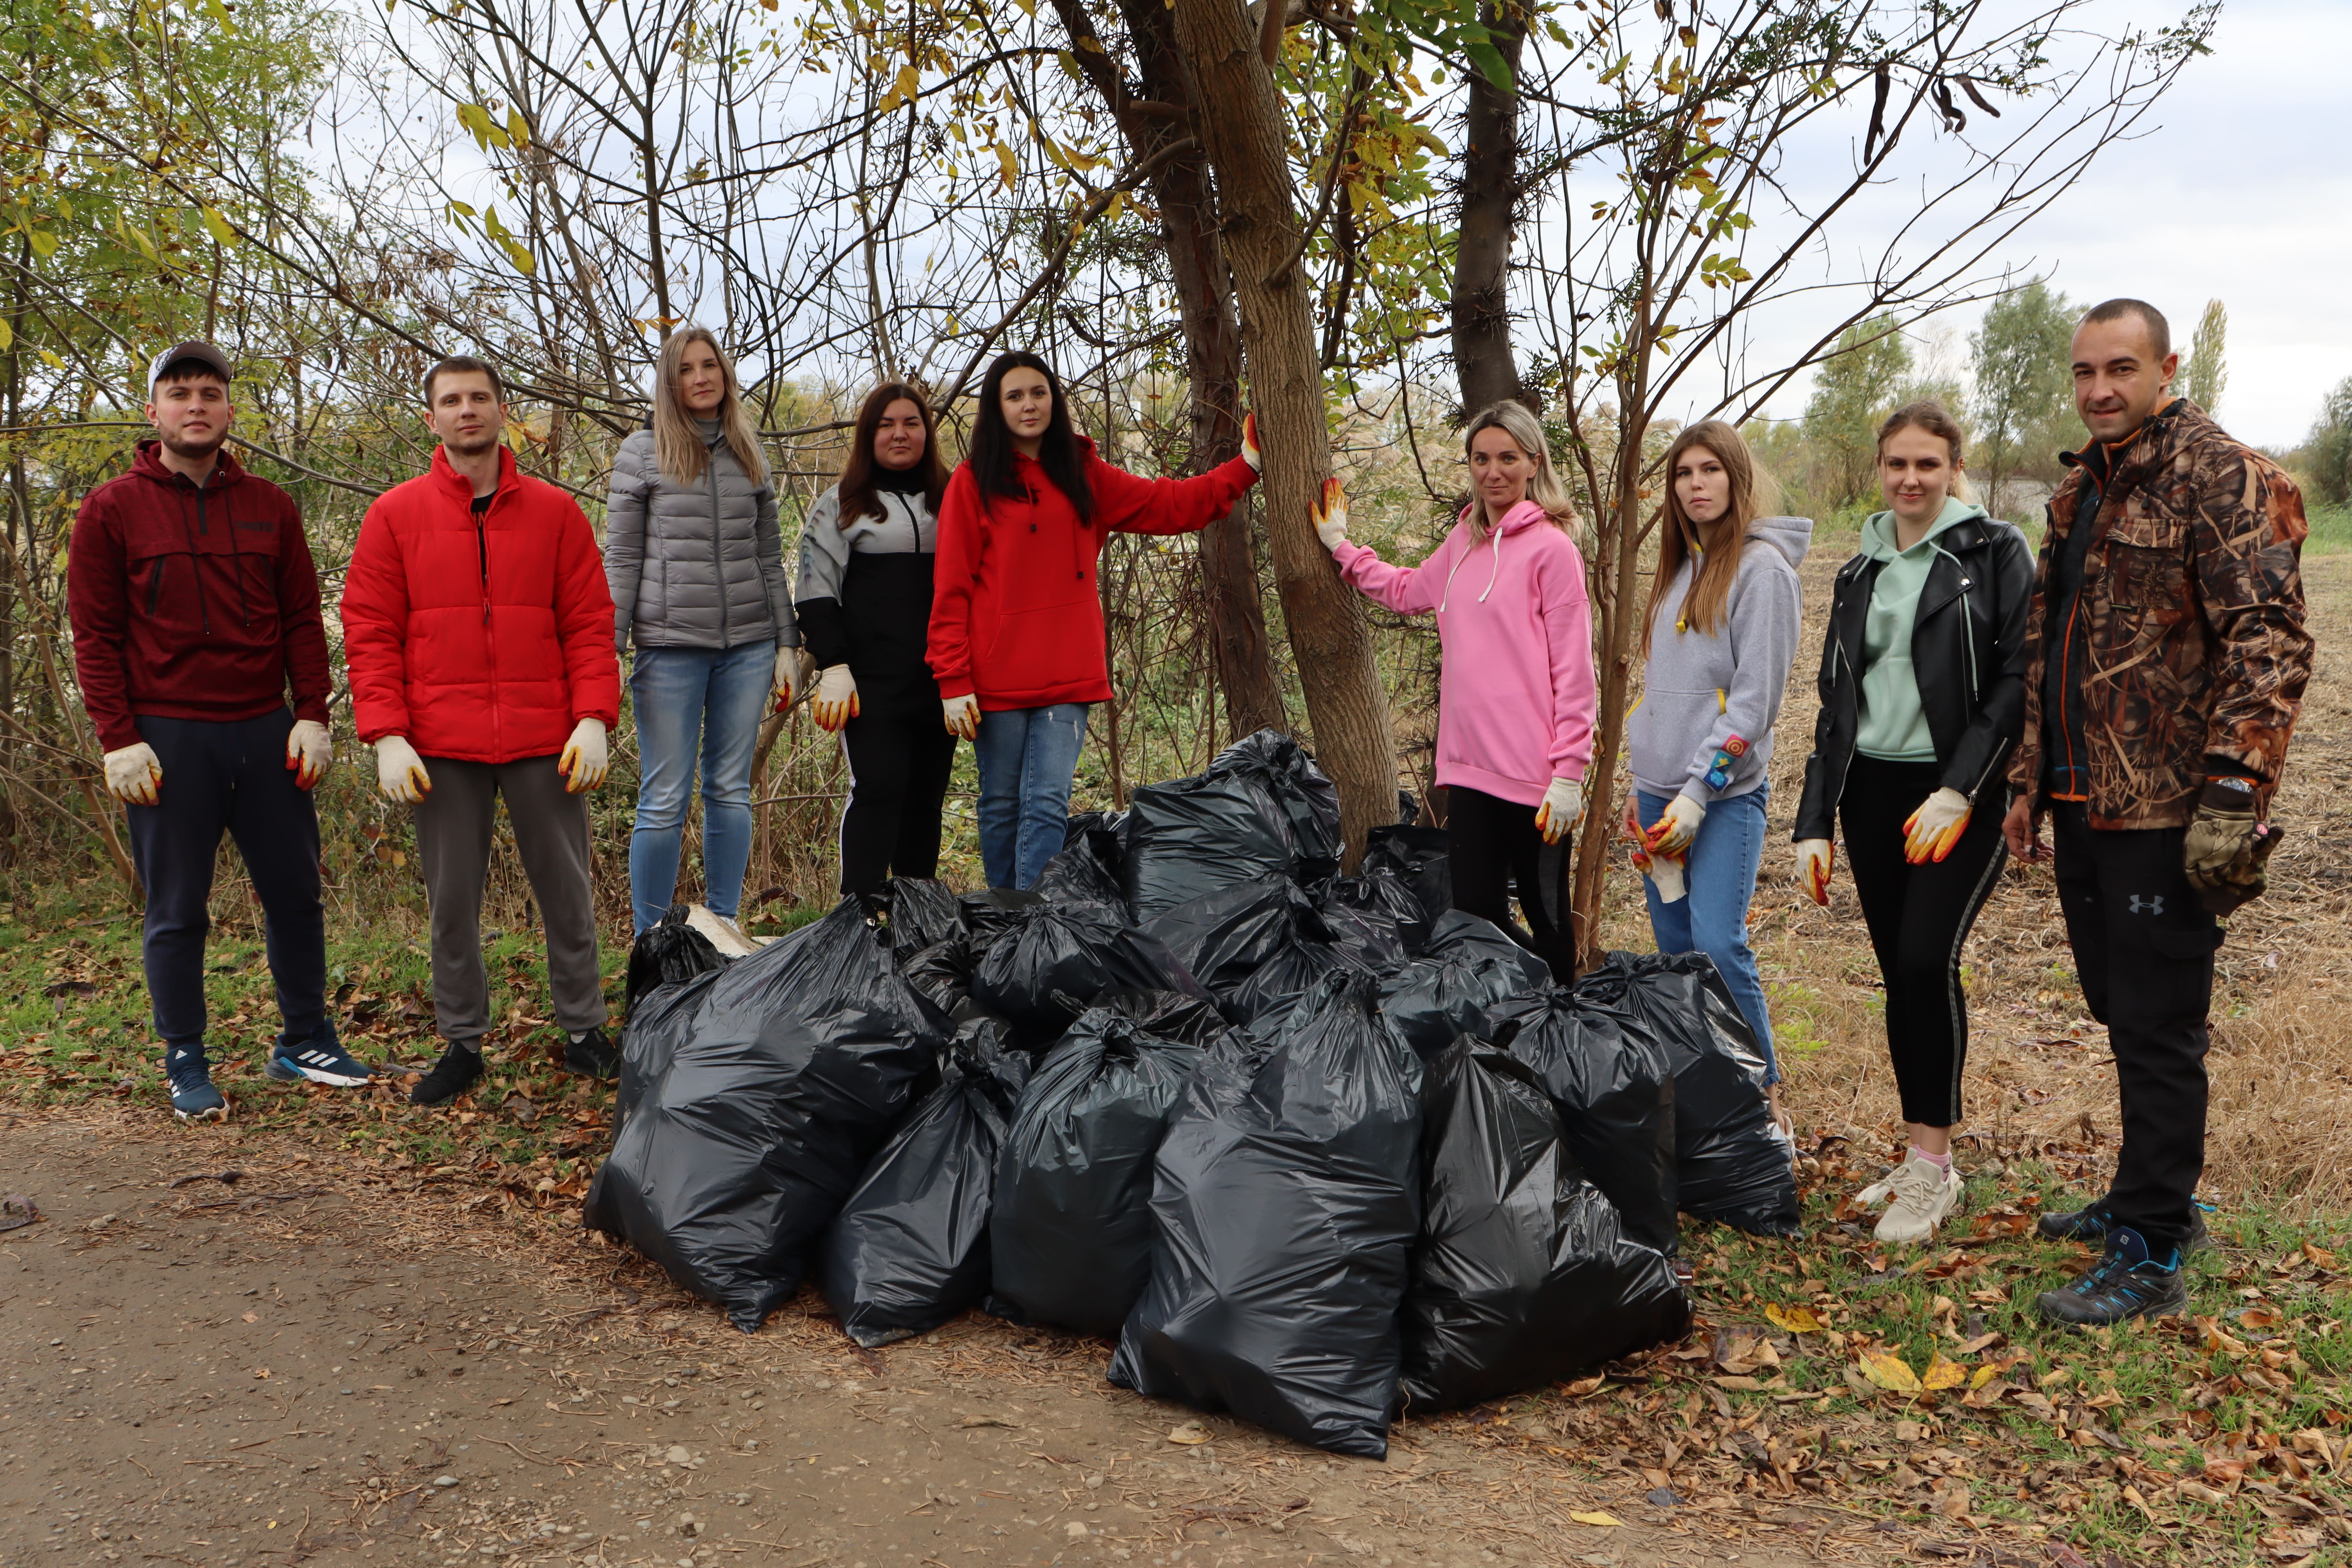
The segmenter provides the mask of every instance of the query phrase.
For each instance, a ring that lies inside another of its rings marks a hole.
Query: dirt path
[[[796,1306],[749,1338],[642,1271],[613,1285],[617,1257],[570,1230],[503,1217],[454,1188],[395,1194],[384,1173],[340,1168],[289,1142],[234,1129],[182,1130],[54,1113],[0,1125],[5,1190],[33,1197],[46,1220],[0,1237],[0,1563],[188,1563],[195,1564],[752,1562],[865,1568],[1034,1563],[1632,1564],[1715,1560],[1765,1566],[1818,1560],[1789,1546],[1894,1544],[1841,1510],[1769,1510],[1685,1523],[1639,1500],[1649,1486],[1628,1464],[1608,1479],[1563,1455],[1549,1466],[1433,1433],[1405,1431],[1385,1464],[1332,1458],[1213,1417],[1205,1445],[1167,1440],[1193,1414],[1108,1387],[1099,1342],[1020,1336],[976,1320],[870,1356]],[[1622,1525],[1581,1525],[1568,1514],[1602,1510]],[[176,1177],[242,1170],[236,1184]]]

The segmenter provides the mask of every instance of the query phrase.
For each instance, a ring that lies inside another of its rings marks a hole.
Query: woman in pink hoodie
[[[1472,419],[1465,437],[1473,496],[1442,546],[1417,568],[1398,568],[1346,538],[1345,496],[1332,480],[1316,514],[1318,532],[1351,585],[1400,615],[1436,614],[1443,654],[1435,783],[1448,789],[1446,816],[1454,905],[1511,931],[1545,960],[1561,983],[1573,979],[1575,942],[1568,921],[1570,857],[1557,847],[1582,816],[1582,782],[1591,753],[1596,697],[1584,561],[1571,537],[1575,510],[1554,473],[1541,426],[1525,406],[1507,401]],[[1521,932],[1510,917],[1509,888],[1516,879],[1528,931]]]

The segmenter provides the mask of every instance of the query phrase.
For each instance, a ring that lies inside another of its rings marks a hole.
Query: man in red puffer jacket
[[[424,378],[428,424],[442,441],[427,474],[387,491],[369,508],[352,557],[341,604],[347,664],[360,739],[376,747],[380,788],[412,806],[430,907],[436,1021],[448,1048],[411,1094],[417,1105],[442,1105],[470,1088],[483,1072],[479,1042],[489,1023],[478,921],[498,798],[503,795],[521,859],[541,914],[556,1022],[569,1034],[565,1068],[592,1077],[614,1077],[619,1057],[606,1040],[590,878],[590,826],[584,795],[604,778],[608,731],[618,719],[619,675],[612,635],[614,610],[592,527],[568,493],[520,472],[505,441],[505,390],[494,368],[459,356],[437,363]]]

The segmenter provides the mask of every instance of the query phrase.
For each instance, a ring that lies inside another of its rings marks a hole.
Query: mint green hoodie
[[[1940,547],[1935,542],[1941,534],[1963,521],[1990,516],[1981,506],[1948,498],[1925,536],[1906,552],[1897,548],[1893,512],[1873,513],[1863,525],[1859,553],[1880,563],[1864,627],[1864,665],[1855,750],[1861,754],[1884,761],[1936,762],[1933,740],[1919,700],[1911,655],[1916,609]]]

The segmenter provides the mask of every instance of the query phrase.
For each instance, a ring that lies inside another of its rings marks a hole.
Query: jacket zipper
[[[503,756],[502,729],[491,597],[491,588],[487,549],[487,519],[488,511],[498,504],[499,492],[494,489],[488,505],[474,515],[482,586],[486,655],[488,666],[493,755]]]
[[[719,647],[723,650],[730,646],[728,633],[729,585],[725,574],[723,538],[717,470],[717,449],[714,445],[706,454],[706,479],[710,506],[712,556],[719,616]]]

